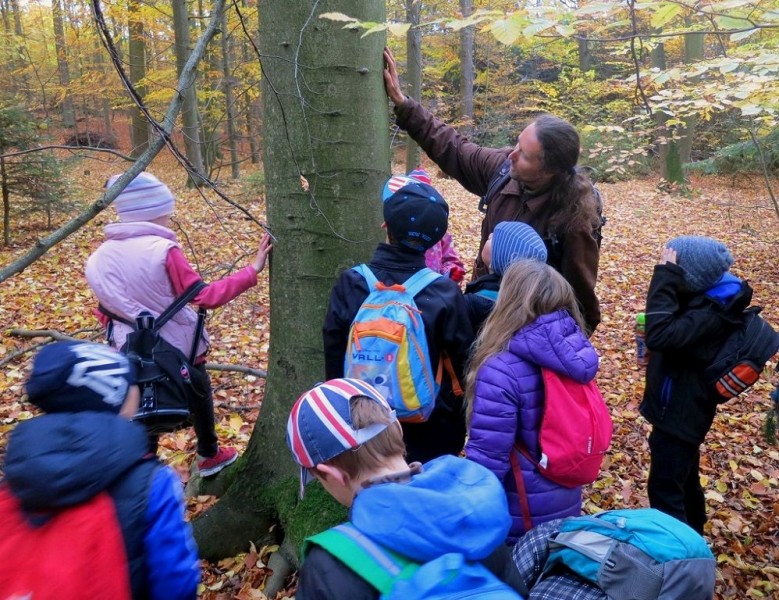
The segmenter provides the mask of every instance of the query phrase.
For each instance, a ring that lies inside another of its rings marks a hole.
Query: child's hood
[[[535,364],[583,383],[592,380],[597,373],[599,360],[595,350],[576,322],[567,311],[560,310],[540,317],[517,332],[510,341],[509,348],[512,353]]]
[[[504,490],[499,480],[489,470],[469,460],[452,456],[442,456],[424,465],[424,470],[407,483],[392,483],[373,486],[359,493],[351,509],[351,522],[362,532],[377,543],[420,562],[425,562],[447,553],[462,553],[469,560],[480,560],[485,558],[504,542],[511,524]]]
[[[25,509],[32,511],[47,510],[71,506],[88,500],[107,488],[148,452],[145,430],[140,426],[114,414],[95,412],[47,414],[20,423],[11,435],[6,460],[6,481]]]

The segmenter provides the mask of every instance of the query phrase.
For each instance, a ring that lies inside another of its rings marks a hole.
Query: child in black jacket
[[[547,262],[547,249],[542,239],[534,229],[525,223],[514,221],[505,221],[498,224],[488,238],[481,253],[481,260],[490,272],[467,284],[465,291],[465,299],[475,338],[492,309],[496,301],[503,274],[512,263],[524,259],[531,259]]]
[[[648,493],[651,506],[680,519],[701,534],[706,521],[704,493],[699,480],[700,446],[712,424],[717,404],[713,393],[705,384],[702,374],[728,336],[742,322],[742,313],[751,301],[752,291],[748,284],[727,272],[734,260],[725,245],[711,238],[696,236],[683,236],[671,240],[663,251],[650,283],[646,307],[646,343],[651,353],[646,375],[646,386],[640,412],[653,425],[649,440],[651,463],[648,484]]]
[[[376,278],[384,285],[403,284],[413,275],[425,267],[425,251],[437,243],[447,231],[449,209],[445,201],[434,187],[421,182],[412,182],[401,188],[384,201],[383,212],[389,243],[380,243],[368,265]],[[473,338],[464,300],[457,283],[446,277],[439,277],[414,297],[423,322],[431,366],[437,368],[444,352],[451,362],[451,369],[459,382],[463,382],[463,370]],[[424,462],[445,454],[459,454],[465,443],[465,420],[462,396],[455,394],[451,375],[445,368],[433,411],[427,421],[416,423],[402,422],[408,460]],[[343,377],[350,327],[369,291],[366,279],[353,269],[348,269],[340,275],[332,291],[323,327],[326,377],[330,379]]]

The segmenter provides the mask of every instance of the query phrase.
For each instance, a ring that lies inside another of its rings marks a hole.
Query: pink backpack
[[[541,368],[545,391],[544,408],[539,434],[540,459],[536,460],[524,447],[516,444],[511,456],[511,461],[526,525],[530,523],[530,518],[524,484],[517,456],[517,451],[533,462],[544,477],[566,488],[572,488],[591,483],[597,479],[603,458],[609,447],[612,436],[612,424],[608,408],[594,380],[584,384],[550,370]]]

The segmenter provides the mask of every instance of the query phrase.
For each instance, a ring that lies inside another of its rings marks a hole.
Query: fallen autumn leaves
[[[615,426],[614,445],[598,481],[587,492],[586,510],[646,506],[647,442],[648,425],[637,414],[643,386],[643,372],[635,365],[634,314],[642,309],[652,268],[665,241],[680,234],[711,235],[727,243],[735,257],[734,273],[748,279],[755,290],[754,303],[764,306],[766,319],[779,326],[779,222],[762,190],[734,187],[729,179],[694,179],[692,200],[659,192],[653,180],[601,185],[608,222],[605,228],[598,287],[604,318],[592,341],[603,359],[598,381],[612,412]],[[779,455],[779,449],[762,441],[761,428],[771,386],[767,377],[745,396],[722,406],[702,452],[701,473],[704,481],[710,519],[706,533],[719,562],[718,598],[763,598],[779,596]],[[114,218],[112,209],[19,275],[0,285],[0,324],[5,332],[12,328],[51,329],[66,333],[93,326],[92,300],[82,274],[84,259],[100,240],[99,226]],[[261,234],[221,203],[219,217],[194,193],[181,185],[173,189],[179,197],[177,220],[190,244],[184,251],[199,264],[206,280],[218,278],[241,252],[250,252]],[[264,368],[268,344],[267,277],[261,277],[260,287],[210,315],[209,327],[215,342],[210,361]],[[245,446],[259,412],[264,380],[233,373],[213,373],[220,437],[240,448]],[[260,548],[216,564],[205,565],[202,599],[261,599],[268,548]],[[433,181],[453,207],[450,230],[467,266],[476,254],[480,218],[474,197],[465,193],[455,181],[440,179]],[[0,460],[10,431],[18,420],[30,418],[28,407],[19,402],[29,354],[9,363],[0,375]],[[163,437],[161,455],[186,480],[194,448],[191,429]],[[0,262],[6,263],[34,240],[35,230],[27,226],[14,231],[18,247],[0,251]],[[222,188],[259,217],[264,210],[263,203],[242,197],[239,185]],[[0,338],[0,359],[32,342],[7,336]],[[196,515],[214,500],[200,496],[189,501],[190,515]],[[98,194],[98,190],[85,190],[85,198]]]

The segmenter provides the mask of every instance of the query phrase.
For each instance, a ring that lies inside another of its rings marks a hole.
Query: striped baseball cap
[[[421,168],[410,171],[406,176],[396,175],[389,178],[383,189],[382,196],[382,200],[385,201],[402,188],[407,185],[413,183],[423,183],[431,186],[431,178],[427,171]]]
[[[302,395],[293,406],[288,420],[286,442],[295,460],[301,467],[301,490],[311,479],[308,469],[325,462],[345,452],[356,448],[375,437],[387,428],[390,423],[396,421],[396,414],[385,399],[374,387],[358,379],[343,378],[329,380],[316,386]],[[387,423],[375,423],[360,429],[353,428],[350,401],[357,396],[365,396],[385,408],[390,419]]]

